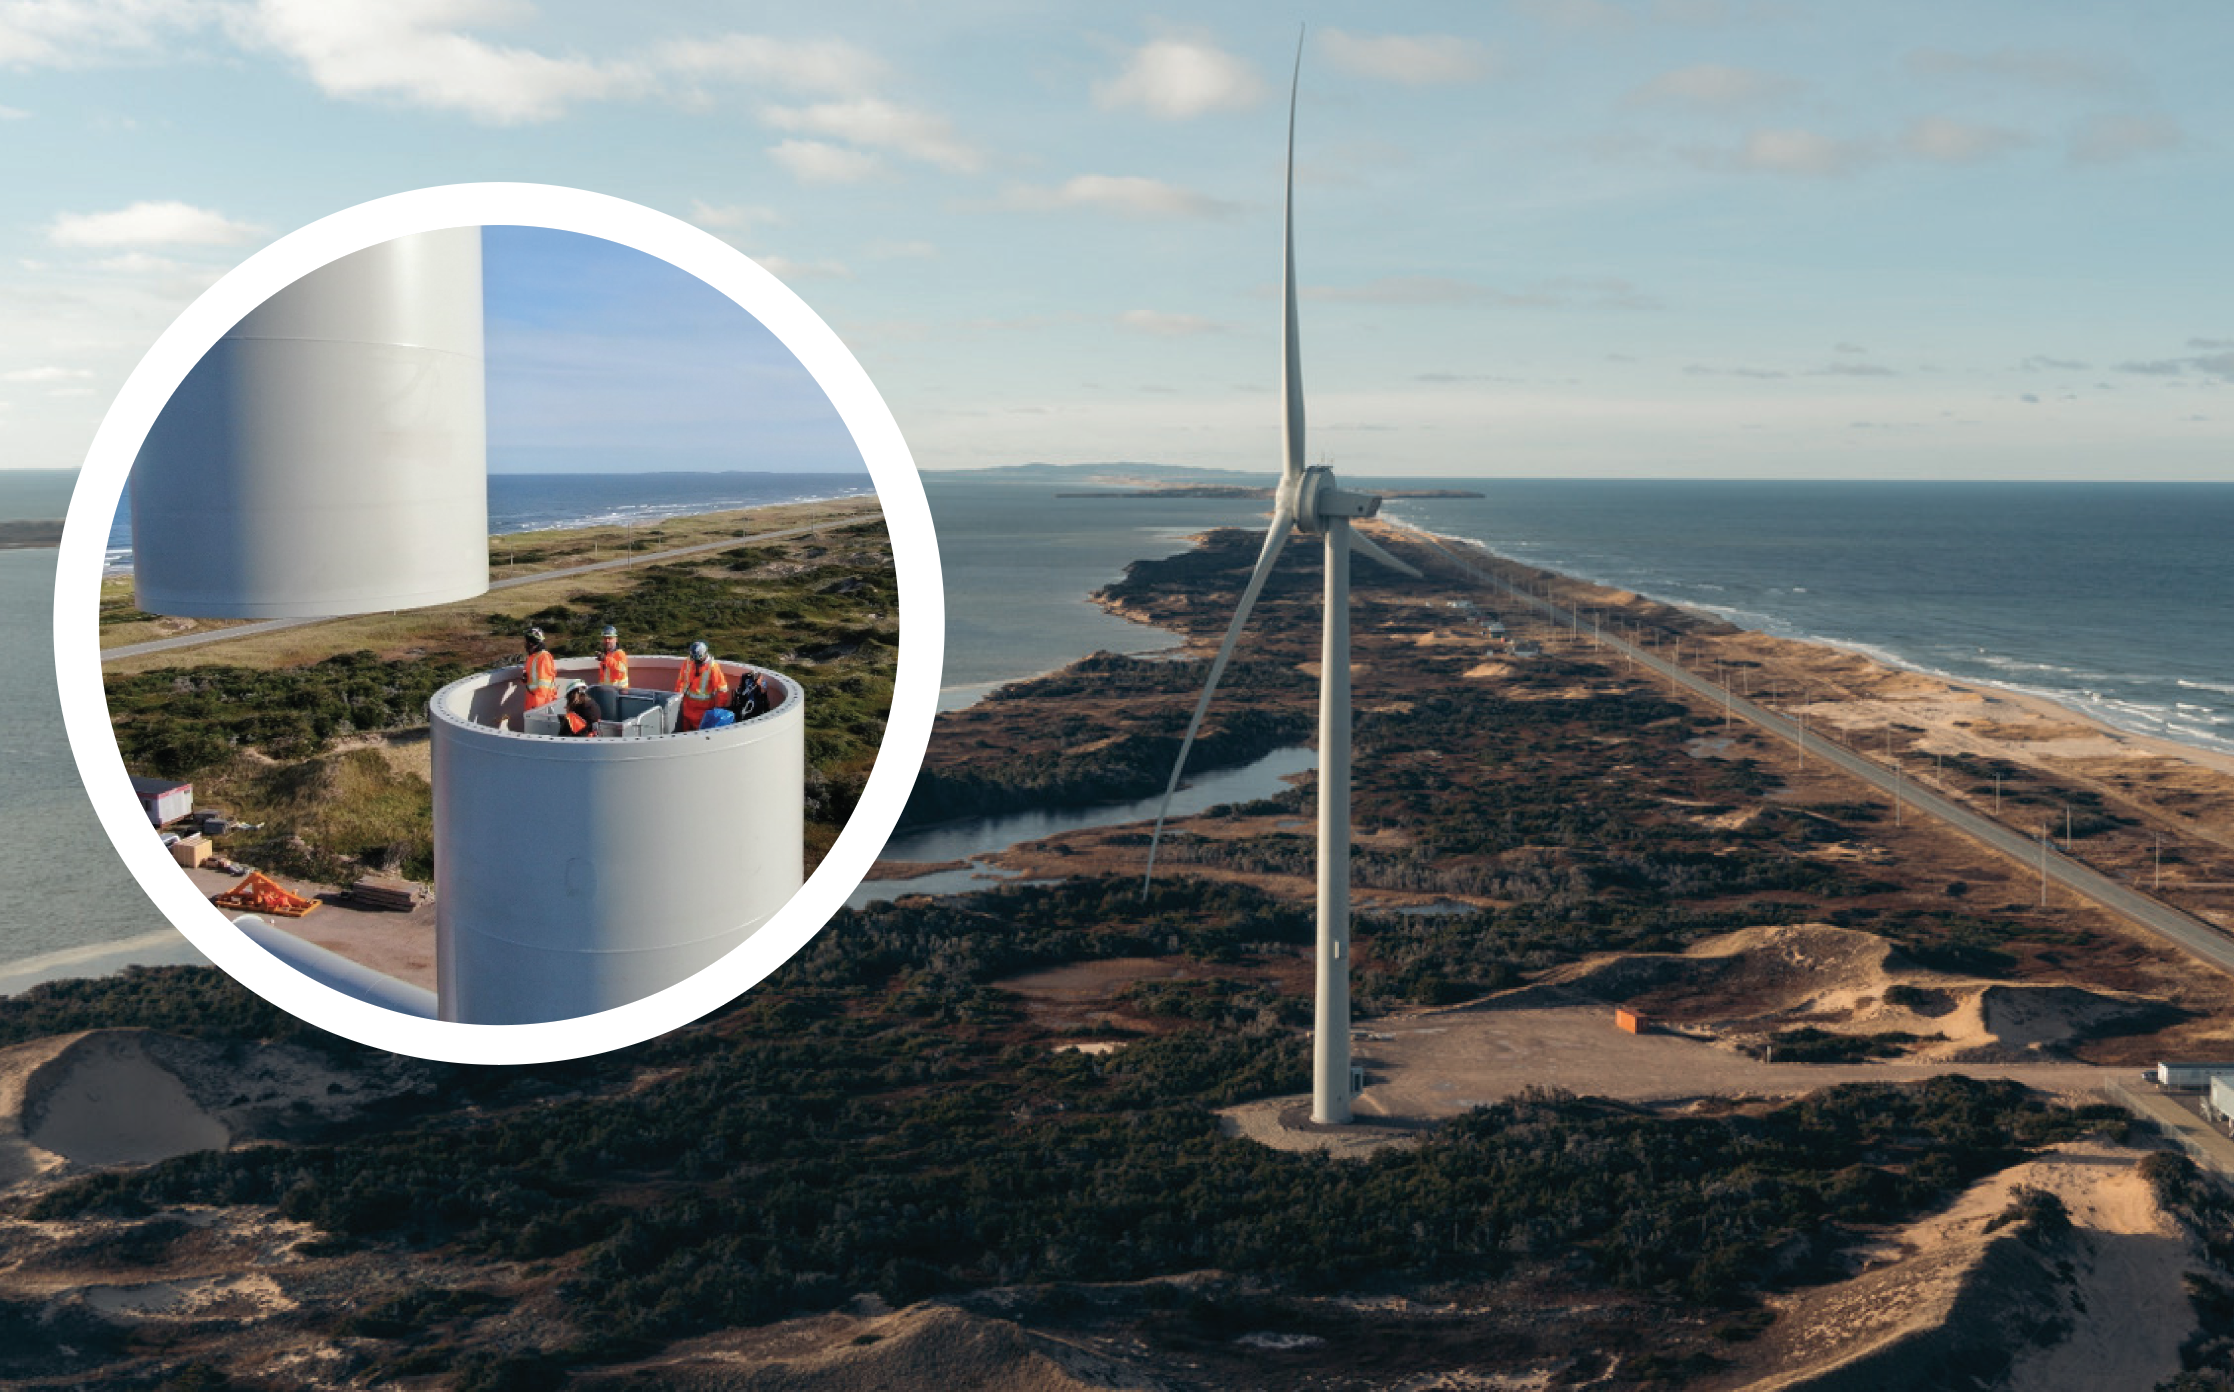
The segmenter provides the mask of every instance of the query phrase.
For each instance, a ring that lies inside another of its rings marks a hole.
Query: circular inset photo
[[[96,812],[143,889],[200,951],[259,994],[322,1028],[394,1052],[465,1062],[539,1062],[597,1052],[663,1033],[746,991],[807,942],[865,875],[898,818],[922,758],[939,689],[943,608],[935,538],[919,480],[893,419],[853,357],[800,299],[738,251],[678,219],[601,195],[532,185],[465,185],[400,195],[335,214],[266,248],[206,292],[151,348],[103,422],[73,498],[57,570],[55,648],[69,737]]]

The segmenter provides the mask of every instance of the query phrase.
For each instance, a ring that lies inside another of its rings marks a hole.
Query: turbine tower
[[[1352,548],[1417,579],[1420,573],[1353,530],[1350,523],[1376,514],[1379,496],[1343,490],[1326,466],[1305,467],[1305,416],[1300,373],[1293,225],[1294,129],[1302,49],[1300,37],[1291,100],[1287,151],[1282,354],[1283,460],[1274,513],[1263,545],[1190,719],[1152,834],[1144,890],[1152,878],[1156,851],[1171,799],[1213,695],[1253,607],[1292,530],[1323,538],[1325,561],[1318,766],[1316,993],[1312,1121],[1339,1125],[1351,1120],[1349,909],[1350,779],[1349,559]]]

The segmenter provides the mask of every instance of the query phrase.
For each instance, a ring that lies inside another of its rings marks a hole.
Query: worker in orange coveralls
[[[729,694],[728,679],[718,663],[712,659],[707,644],[702,641],[691,644],[688,660],[678,668],[675,689],[683,694],[681,725],[683,731],[695,731],[706,712],[716,708],[726,708]]]
[[[525,685],[524,709],[533,710],[558,700],[559,694],[554,657],[544,646],[544,633],[538,628],[530,627],[525,634],[526,651],[522,679]]]
[[[599,683],[621,688],[629,686],[629,657],[619,646],[616,626],[604,626],[601,638],[601,650],[598,657]]]

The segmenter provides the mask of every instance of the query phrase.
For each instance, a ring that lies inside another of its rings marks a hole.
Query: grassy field
[[[133,773],[194,779],[198,800],[260,827],[221,840],[220,850],[257,865],[336,883],[373,869],[431,876],[431,790],[426,777],[425,702],[435,689],[466,674],[517,661],[522,627],[539,624],[560,657],[590,654],[603,625],[615,624],[635,654],[675,653],[702,639],[720,656],[774,667],[800,678],[808,691],[808,859],[817,862],[849,816],[880,745],[896,667],[900,599],[881,515],[872,498],[679,519],[638,538],[640,548],[691,546],[748,529],[755,536],[817,522],[838,524],[808,535],[732,546],[667,562],[551,579],[425,610],[342,619],[111,664],[106,674],[110,714]],[[600,558],[619,528],[535,534],[539,548],[514,562],[554,570]],[[128,618],[113,627],[128,632],[148,621]]]

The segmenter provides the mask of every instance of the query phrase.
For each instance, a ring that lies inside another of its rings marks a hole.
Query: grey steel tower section
[[[651,729],[580,739],[533,733],[513,667],[464,679],[437,692],[430,702],[436,863],[437,967],[441,1018],[473,1024],[517,1024],[574,1018],[628,1003],[685,980],[729,952],[782,907],[803,884],[804,694],[793,678],[756,668],[777,698],[770,710],[726,729],[662,734],[656,709]],[[639,655],[631,660],[633,691],[665,692],[682,658]],[[579,660],[560,664],[561,681],[586,674]],[[722,664],[733,683],[747,668]]]
[[[286,618],[369,613],[467,599],[487,590],[486,444],[480,228],[466,227],[408,235],[353,253],[305,275],[244,316],[193,368],[150,430],[130,476],[134,561],[139,607],[158,613],[201,617]]]

